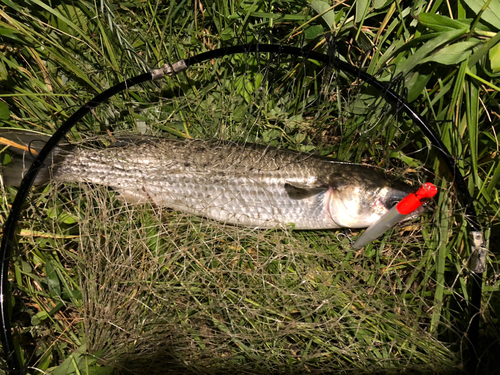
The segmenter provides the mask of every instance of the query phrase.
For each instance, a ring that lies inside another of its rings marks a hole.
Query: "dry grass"
[[[410,277],[412,265],[418,262],[419,255],[398,254],[397,246],[389,246],[382,256],[386,260],[378,265],[363,254],[352,252],[347,241],[339,241],[329,232],[300,232],[251,230],[224,225],[210,220],[183,216],[173,212],[157,212],[154,208],[124,206],[105,191],[83,186],[77,200],[94,203],[81,211],[80,242],[77,261],[82,293],[82,308],[87,346],[91,353],[102,353],[101,360],[134,373],[164,373],[165,368],[196,373],[237,373],[314,372],[370,372],[404,367],[420,371],[437,371],[456,365],[459,358],[447,347],[429,334],[430,300],[407,298],[414,292],[398,284],[398,280]]]

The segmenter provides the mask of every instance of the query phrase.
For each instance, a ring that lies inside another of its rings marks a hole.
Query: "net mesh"
[[[428,212],[415,221],[403,223],[363,250],[353,252],[350,239],[359,233],[351,230],[325,231],[261,230],[237,227],[149,205],[135,206],[125,205],[111,189],[88,185],[51,185],[35,194],[24,216],[20,253],[25,273],[40,275],[40,284],[31,281],[29,286],[47,293],[39,302],[43,312],[34,323],[43,323],[49,316],[72,324],[55,339],[86,345],[87,352],[102,362],[137,374],[187,371],[194,373],[346,372],[363,373],[406,370],[440,372],[448,368],[461,366],[465,327],[454,317],[467,311],[462,295],[466,293],[465,262],[441,281],[435,278],[440,246],[451,240],[457,259],[468,256],[459,251],[464,222],[454,223],[455,195],[448,182],[432,175],[426,167],[434,155],[406,118],[379,93],[345,73],[292,58],[263,54],[228,57],[192,68],[186,76],[176,77],[176,82],[143,87],[145,100],[125,102],[134,120],[116,108],[113,102],[97,109],[71,137],[72,142],[89,148],[113,144],[113,136],[94,138],[95,133],[142,134],[251,142],[380,166],[397,178],[417,184],[429,179],[441,187],[439,200],[428,205]],[[448,314],[436,314],[435,287],[444,281]],[[35,330],[37,345],[55,338]],[[85,333],[77,340],[68,332]],[[61,300],[61,306],[53,306],[52,300]],[[55,265],[62,259],[63,269]]]
[[[174,371],[185,370],[190,371],[267,373],[277,371],[313,371],[338,369],[369,372],[383,368],[441,369],[449,367],[457,359],[451,350],[427,332],[432,299],[426,301],[411,295],[416,285],[401,285],[419,273],[411,264],[416,261],[398,245],[382,255],[383,260],[376,262],[360,252],[354,254],[345,238],[338,240],[327,231],[311,232],[262,231],[225,226],[211,220],[188,217],[175,212],[159,212],[153,208],[135,208],[123,205],[98,188],[83,187],[81,201],[98,203],[87,208],[81,224],[78,267],[82,293],[82,311],[88,348],[91,353],[103,353],[101,359],[135,373],[163,373],[167,364]],[[406,241],[418,247],[418,239],[406,234]]]

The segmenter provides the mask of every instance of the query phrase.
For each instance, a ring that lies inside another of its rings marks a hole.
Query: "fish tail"
[[[0,148],[1,176],[4,185],[18,187],[33,161],[43,147],[50,138],[49,136],[30,131],[10,129],[0,129]],[[64,144],[55,148],[45,160],[45,164],[40,170],[34,182],[34,185],[43,185],[49,182],[56,168],[65,159],[67,152],[73,147],[68,144]]]

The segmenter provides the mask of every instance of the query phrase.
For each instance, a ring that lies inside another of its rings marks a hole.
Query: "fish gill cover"
[[[110,146],[122,134],[227,140],[284,148],[385,168],[391,176],[416,185],[429,180],[441,188],[439,197],[428,212],[415,221],[404,223],[361,251],[352,251],[351,242],[360,232],[356,230],[325,231],[261,230],[238,227],[146,204],[135,207],[124,204],[113,190],[86,184],[51,184],[35,190],[23,214],[13,272],[15,336],[28,366],[56,374],[86,371],[88,365],[101,374],[113,367],[135,373],[201,373],[385,372],[406,370],[442,372],[461,368],[469,355],[464,349],[468,302],[464,218],[444,169],[425,139],[396,108],[354,76],[300,58],[270,54],[243,54],[210,61],[168,80],[135,88],[113,98],[84,119],[69,136],[71,142],[88,148]],[[458,48],[453,41],[468,31],[456,25],[438,35],[433,46],[424,44],[431,36],[433,24],[414,21],[409,9],[394,9],[389,3],[332,8],[324,1],[275,3],[205,4],[197,1],[184,5],[143,2],[87,4],[61,1],[51,5],[3,2],[1,33],[7,41],[2,51],[2,86],[13,95],[2,98],[4,126],[29,129],[51,134],[77,107],[103,88],[155,66],[219,47],[254,40],[304,46],[350,61],[403,93],[403,87],[417,108],[435,122],[455,156],[463,159],[462,168],[471,171],[468,182],[480,192],[490,221],[481,221],[489,228],[498,224],[497,174],[498,164],[492,126],[478,100],[481,89],[470,76],[455,71],[461,61],[445,61],[438,48]],[[495,321],[498,263],[490,261],[486,297],[491,302],[483,312],[486,323]],[[434,48],[418,60],[405,43],[417,31],[430,35],[415,45]],[[16,191],[5,186],[2,204],[6,213]],[[331,29],[335,33],[334,43],[322,34]],[[467,42],[486,43],[491,34]],[[457,100],[465,95],[467,112]],[[453,88],[465,81],[466,92]],[[496,340],[499,332],[491,330],[488,334]],[[475,45],[461,46],[467,54]],[[478,143],[492,152],[479,152]],[[480,21],[481,31],[491,25]]]

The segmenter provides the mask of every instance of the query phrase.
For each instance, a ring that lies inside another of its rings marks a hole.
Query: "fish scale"
[[[382,174],[372,168],[352,164],[340,163],[327,159],[281,149],[227,142],[207,142],[196,140],[150,139],[120,147],[111,147],[100,150],[77,148],[73,153],[69,154],[56,170],[55,177],[60,182],[85,182],[113,187],[125,201],[134,204],[151,203],[160,207],[167,207],[232,224],[263,228],[270,228],[293,225],[297,229],[315,229],[336,228],[345,226],[341,218],[346,212],[330,212],[328,198],[348,192],[352,183],[365,186],[358,193],[370,199],[373,194],[369,189],[381,190],[389,184]],[[312,188],[319,182],[323,191],[301,199],[292,199],[285,185],[299,186],[298,190]],[[345,180],[331,181],[333,175]],[[349,226],[365,225],[360,221]],[[355,201],[363,197],[350,198]],[[346,206],[343,211],[352,209]]]
[[[46,163],[52,167],[41,170],[36,184],[47,183],[51,178],[64,183],[80,182],[109,186],[118,192],[123,200],[131,204],[141,204],[150,203],[158,207],[166,207],[232,224],[260,228],[274,228],[292,226],[297,229],[323,229],[343,227],[362,228],[373,224],[395,204],[413,190],[410,185],[390,180],[384,172],[372,167],[342,162],[298,152],[251,144],[217,141],[186,140],[148,137],[117,137],[115,145],[107,148],[90,148],[71,145],[63,145],[54,151]],[[17,186],[32,154],[21,147],[13,150],[13,163],[3,167],[2,175],[6,184]],[[0,134],[20,144],[30,144],[30,150],[36,152],[35,145],[41,146],[46,137],[35,133],[15,131]]]
[[[158,140],[119,148],[113,147],[99,151],[80,148],[66,157],[56,170],[54,177],[61,182],[86,182],[113,187],[128,203],[139,204],[149,202],[161,207],[168,207],[229,223],[255,227],[270,228],[293,223],[297,227],[304,229],[331,227],[330,220],[324,207],[323,194],[300,200],[290,199],[284,188],[286,181],[303,181],[305,176],[303,168],[291,168],[298,154],[287,153],[288,158],[275,157],[276,150],[269,154],[255,148],[250,150],[236,144],[205,143],[198,141],[177,141]]]

